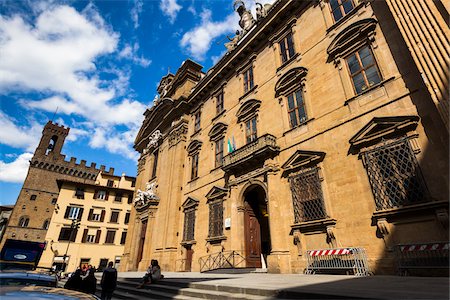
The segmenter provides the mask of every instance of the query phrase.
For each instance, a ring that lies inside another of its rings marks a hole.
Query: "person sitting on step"
[[[142,288],[148,283],[153,283],[165,277],[161,274],[161,269],[159,265],[157,260],[153,259],[152,259],[149,267],[146,273],[142,279],[142,283],[136,287],[140,289]]]

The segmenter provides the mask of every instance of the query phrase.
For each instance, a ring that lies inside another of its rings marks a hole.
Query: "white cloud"
[[[34,154],[26,152],[22,154],[17,157],[17,159],[9,163],[5,163],[4,161],[0,161],[0,181],[7,182],[18,183],[22,183],[26,177],[29,166],[29,162]]]
[[[146,58],[142,56],[138,56],[137,51],[138,53],[139,47],[139,45],[136,41],[133,45],[127,44],[125,46],[118,54],[119,58],[122,58],[130,60],[136,64],[141,66],[143,67],[147,67],[151,64],[151,60],[147,59]]]
[[[89,144],[93,148],[106,148],[110,152],[120,154],[132,160],[137,161],[139,155],[132,149],[132,145],[139,129],[139,127],[136,127],[128,131],[118,134],[112,131],[105,128],[96,128],[92,137]]]
[[[218,37],[228,33],[233,32],[239,27],[238,22],[239,19],[237,14],[235,13],[229,15],[222,21],[216,22],[212,21],[210,10],[205,9],[201,14],[201,23],[189,31],[184,34],[181,40],[180,45],[184,48],[196,59],[202,61],[204,60],[206,54],[210,48],[213,40]]]
[[[132,8],[130,11],[131,16],[134,26],[134,27],[136,30],[139,26],[139,17],[141,13],[143,10],[143,1],[141,0],[135,0]]]
[[[34,151],[38,144],[41,135],[42,127],[41,125],[33,121],[31,122],[31,126],[19,126],[15,124],[16,121],[1,111],[0,112],[0,144],[8,145],[15,148],[20,148],[25,149],[28,151]]]
[[[164,14],[165,15],[169,17],[169,21],[173,24],[176,18],[178,13],[182,8],[177,2],[177,0],[161,0],[160,4],[160,8]]]

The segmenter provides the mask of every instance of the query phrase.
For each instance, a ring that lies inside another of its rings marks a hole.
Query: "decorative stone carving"
[[[381,218],[377,220],[377,228],[379,232],[383,238],[387,235],[389,234],[388,225],[387,219],[385,218]]]
[[[229,53],[230,52],[236,48],[238,41],[242,38],[243,34],[238,30],[237,30],[234,37],[232,38],[231,39],[228,35],[227,38],[230,41],[224,44],[227,49]]]
[[[243,34],[247,33],[253,26],[255,24],[255,20],[252,15],[250,11],[246,8],[244,2],[241,0],[235,0],[233,5],[236,12],[239,14],[240,18],[239,24],[240,26],[243,30]]]
[[[326,228],[327,242],[331,244],[334,247],[336,247],[336,239],[334,231],[334,226],[327,226]]]
[[[271,9],[272,5],[270,4],[266,4],[264,5],[258,2],[256,2],[256,13],[257,21],[258,21],[263,18],[267,16],[269,10]]]
[[[301,234],[299,230],[295,230],[293,233],[293,241],[294,245],[296,245],[298,253],[299,256],[303,255],[301,241]]]
[[[186,124],[182,124],[182,125],[172,131],[169,135],[168,139],[169,143],[169,147],[171,147],[177,144],[181,141],[186,141],[187,126]]]
[[[156,182],[151,182],[153,183],[147,183],[146,186],[146,190],[144,191],[138,189],[136,193],[136,196],[134,200],[134,206],[137,207],[143,207],[147,205],[151,200],[159,200],[159,198],[156,194],[156,190],[157,186]]]
[[[449,228],[449,215],[448,210],[444,208],[445,209],[437,209],[436,212],[436,217],[439,223],[445,228]]]

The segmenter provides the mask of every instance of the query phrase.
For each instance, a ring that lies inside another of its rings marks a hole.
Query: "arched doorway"
[[[259,185],[251,185],[244,193],[244,217],[245,255],[247,263],[247,267],[261,268],[262,266],[261,256],[263,257],[265,262],[267,262],[267,255],[270,254],[271,249],[271,245],[269,225],[269,216],[266,198],[266,193],[263,187]]]

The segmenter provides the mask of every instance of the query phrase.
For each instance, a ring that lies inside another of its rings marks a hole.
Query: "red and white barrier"
[[[312,250],[308,251],[309,255],[312,256],[316,256],[335,255],[343,255],[350,254],[352,253],[351,249],[343,248],[339,249],[334,249],[316,250]]]
[[[450,244],[450,243],[430,243],[428,244],[404,245],[400,247],[401,252],[421,251],[430,251],[445,250],[449,250]]]

